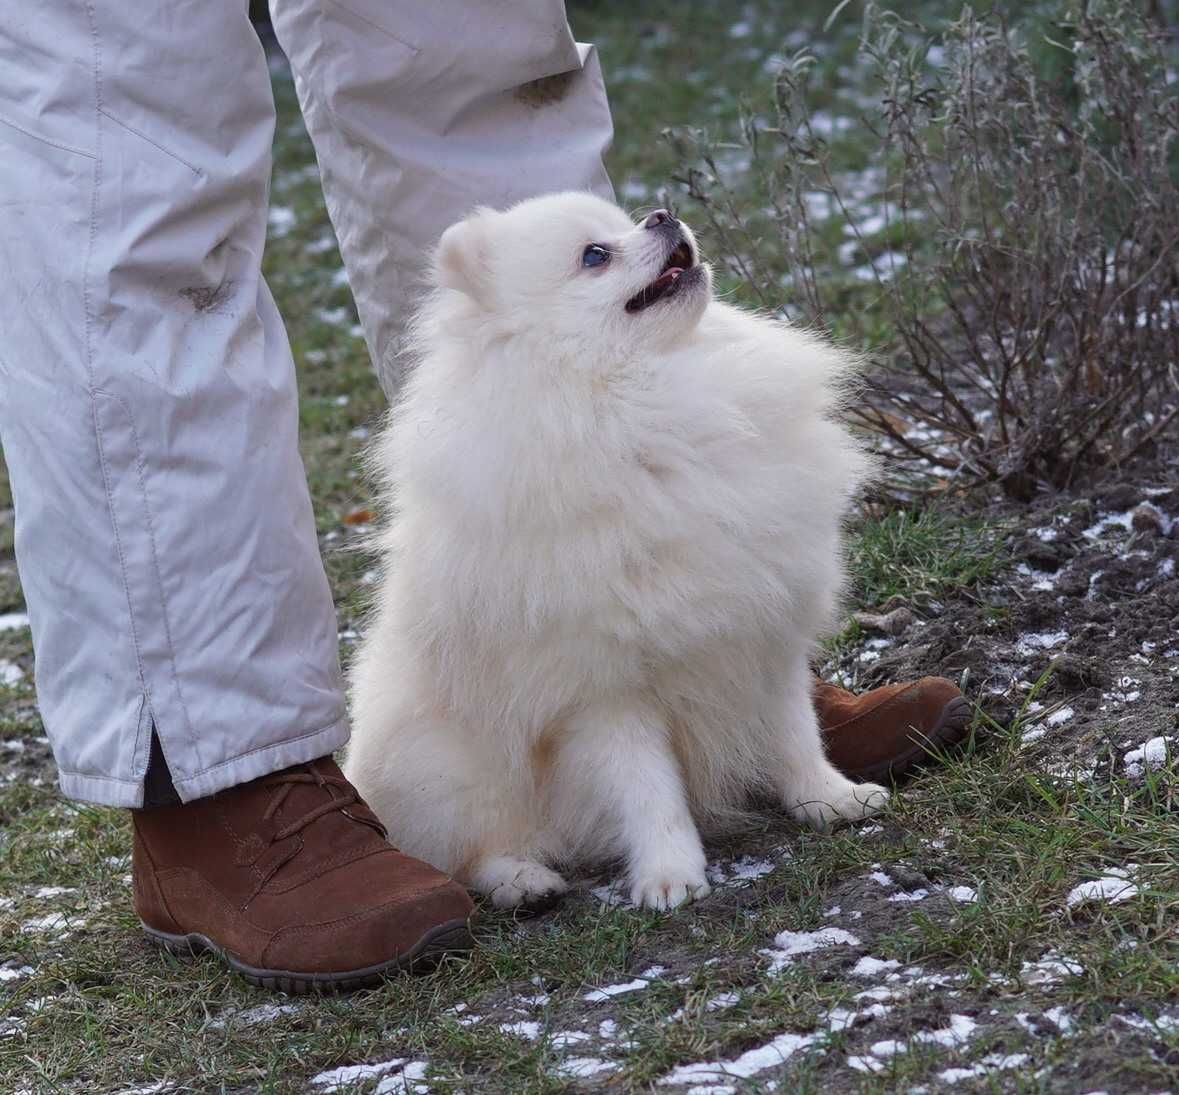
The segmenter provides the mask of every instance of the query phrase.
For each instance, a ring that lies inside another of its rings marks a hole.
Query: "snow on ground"
[[[4,614],[0,614],[0,631],[9,630],[17,630],[29,627],[29,619],[27,613],[8,613]]]
[[[882,960],[869,956],[862,956],[850,971],[852,976],[869,978],[892,972],[900,967],[900,961],[893,959]]]
[[[229,1012],[208,1022],[209,1029],[223,1029],[229,1027],[240,1027],[272,1022],[284,1015],[299,1013],[301,1009],[298,1004],[283,1004],[265,1003],[252,1008],[236,1012]]]
[[[614,1070],[617,1065],[604,1059],[585,1057],[572,1057],[562,1061],[553,1068],[553,1074],[564,1079],[584,1079],[602,1072]]]
[[[788,930],[780,933],[774,938],[774,949],[763,949],[760,953],[770,959],[770,973],[775,972],[792,963],[797,956],[836,946],[860,946],[861,942],[859,938],[844,929],[836,927],[825,927],[812,931],[793,932]]]
[[[955,1084],[966,1080],[985,1077],[991,1073],[1019,1067],[1025,1064],[1030,1058],[1028,1054],[1018,1053],[1004,1055],[996,1053],[983,1058],[973,1065],[966,1067],[948,1068],[938,1073],[938,1079],[947,1084]]]
[[[888,1058],[907,1051],[914,1044],[935,1045],[945,1048],[955,1048],[964,1044],[971,1038],[978,1025],[977,1021],[967,1015],[951,1014],[948,1027],[927,1031],[920,1031],[910,1036],[908,1040],[888,1039],[873,1043],[866,1054],[849,1056],[847,1063],[853,1070],[870,1073],[882,1071]]]
[[[355,1085],[365,1081],[384,1077],[395,1070],[400,1069],[406,1064],[408,1058],[395,1058],[389,1061],[371,1064],[346,1065],[324,1071],[312,1077],[309,1084],[322,1089],[326,1093],[344,1091]]]
[[[1058,983],[1067,977],[1078,976],[1084,974],[1084,967],[1076,960],[1060,955],[1054,951],[1048,951],[1035,962],[1023,962],[1020,977],[1029,987],[1035,987]]]
[[[787,1032],[776,1037],[766,1044],[749,1050],[734,1059],[697,1063],[679,1066],[657,1081],[659,1085],[685,1084],[689,1083],[709,1085],[714,1088],[725,1078],[747,1079],[762,1071],[781,1064],[816,1041],[818,1035]],[[702,1092],[709,1087],[701,1087]]]
[[[1138,895],[1138,887],[1119,873],[1111,872],[1094,880],[1082,882],[1071,890],[1066,899],[1066,906],[1071,909],[1086,903],[1102,903],[1115,904],[1130,900]]]
[[[647,988],[650,982],[645,978],[637,978],[631,981],[595,989],[583,996],[584,1001],[591,1003],[602,1002],[612,997],[637,991]]]
[[[1027,633],[1020,636],[1016,641],[1015,648],[1018,653],[1025,656],[1031,656],[1040,651],[1052,649],[1065,643],[1070,636],[1063,630],[1058,631],[1035,633]]]
[[[1123,759],[1126,773],[1131,779],[1141,779],[1147,769],[1155,769],[1164,765],[1175,739],[1168,736],[1158,736],[1145,741],[1139,746],[1126,752]]]

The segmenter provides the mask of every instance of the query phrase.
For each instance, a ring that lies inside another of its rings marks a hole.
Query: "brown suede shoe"
[[[133,876],[135,909],[149,938],[177,954],[211,951],[255,985],[293,993],[351,990],[375,983],[383,975],[448,951],[470,948],[471,901],[463,887],[426,864],[401,854],[386,841],[384,828],[329,757],[306,765],[296,766],[191,803],[134,811]]]
[[[885,782],[901,778],[928,760],[931,747],[942,749],[965,738],[971,721],[971,705],[957,687],[946,678],[924,677],[915,682],[904,682],[878,688],[858,696],[834,685],[816,679],[813,696],[829,760],[849,778],[861,782]]]

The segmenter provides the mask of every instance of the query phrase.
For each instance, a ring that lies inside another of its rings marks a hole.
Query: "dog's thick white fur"
[[[853,362],[816,337],[713,300],[709,270],[698,263],[691,234],[671,218],[635,225],[615,206],[586,194],[566,193],[526,201],[502,213],[483,209],[445,233],[435,257],[435,289],[417,319],[417,364],[374,452],[392,520],[382,535],[384,579],[351,676],[354,735],[344,768],[403,850],[435,864],[504,906],[541,901],[567,888],[554,865],[621,855],[635,903],[664,909],[709,892],[699,828],[720,822],[764,791],[798,818],[817,825],[871,813],[887,798],[883,787],[846,780],[825,758],[812,704],[808,654],[833,615],[841,585],[841,519],[869,461],[832,415]],[[657,280],[666,293],[650,302],[637,295]]]

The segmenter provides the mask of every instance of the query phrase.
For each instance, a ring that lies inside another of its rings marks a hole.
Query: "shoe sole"
[[[341,972],[306,973],[252,967],[201,933],[170,934],[141,923],[146,937],[154,944],[178,957],[192,957],[204,953],[211,953],[254,986],[295,995],[348,992],[374,986],[389,974],[416,971],[433,966],[446,955],[467,952],[474,944],[467,920],[453,920],[433,927],[407,951],[393,959],[367,967]]]
[[[967,735],[972,717],[972,706],[965,697],[959,696],[950,700],[942,710],[934,726],[923,741],[913,743],[911,748],[899,756],[876,765],[845,772],[847,777],[858,782],[896,782],[925,767],[936,759],[930,756],[932,749],[944,749],[960,743]]]

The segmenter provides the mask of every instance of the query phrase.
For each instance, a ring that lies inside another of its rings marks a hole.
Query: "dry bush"
[[[1069,487],[1154,449],[1179,422],[1179,192],[1176,181],[1179,98],[1174,70],[1167,72],[1164,32],[1126,0],[1060,5],[1017,26],[966,10],[935,39],[894,13],[869,5],[859,49],[878,90],[878,106],[866,112],[890,250],[868,267],[891,348],[872,348],[875,367],[857,418],[887,438],[883,446],[921,475],[952,485],[999,482],[1012,497],[1027,498],[1040,486]],[[831,328],[830,247],[816,213],[816,196],[827,195],[868,257],[881,247],[860,232],[855,178],[833,164],[831,147],[808,104],[808,77],[815,60],[802,52],[782,65],[769,118],[747,117],[742,129],[748,167],[727,172],[726,157],[695,132],[670,133],[685,160],[682,181],[703,210],[714,246],[764,303],[806,322]]]

